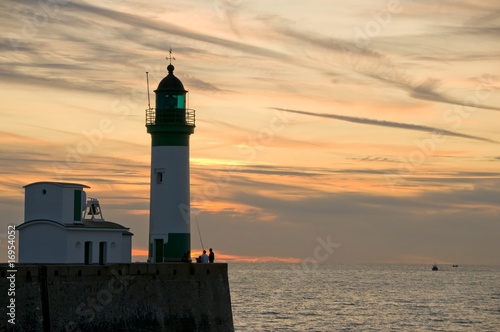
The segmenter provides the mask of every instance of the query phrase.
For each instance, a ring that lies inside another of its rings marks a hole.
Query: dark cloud
[[[476,171],[460,171],[455,174],[462,176],[484,177],[500,177],[500,172],[496,172]]]
[[[133,61],[141,57],[139,45],[165,52],[170,48],[169,40],[179,37],[192,41],[208,43],[251,55],[289,61],[293,59],[285,53],[237,41],[217,37],[209,33],[200,33],[185,26],[176,25],[85,3],[69,2],[58,7],[57,13],[49,17],[47,23],[36,29],[28,36],[24,36],[22,32],[24,22],[30,18],[31,7],[36,7],[37,3],[25,0],[17,2],[18,10],[15,15],[16,21],[4,13],[12,10],[8,5],[1,17],[10,23],[11,35],[15,36],[15,49],[12,45],[12,41],[7,38],[0,40],[0,51],[13,51],[6,58],[5,65],[0,70],[0,75],[4,80],[8,78],[9,83],[50,86],[56,88],[86,91],[97,93],[116,94],[118,82],[116,77],[107,80],[103,78],[102,70],[111,67],[123,71],[123,67],[142,65]],[[216,85],[188,74],[185,82],[194,88],[210,91],[220,90]],[[199,54],[206,53],[206,50],[182,45],[176,45],[179,50]],[[59,56],[67,53],[64,48],[73,48],[72,56],[78,55],[77,59],[64,59]],[[95,84],[88,84],[89,80],[93,80]],[[134,44],[133,49],[127,46]]]
[[[497,61],[498,58],[500,58],[500,54],[497,52],[485,52],[477,53],[469,52],[465,54],[464,53],[446,54],[433,54],[435,55],[427,54],[422,54],[410,56],[411,59],[427,61],[436,62],[451,62],[484,61]]]
[[[486,36],[495,37],[500,34],[500,27],[438,27],[444,32],[435,32],[410,36],[402,35],[387,37],[376,36],[368,40],[369,44],[365,45],[356,40],[337,39],[330,37],[320,36],[319,33],[299,31],[275,17],[266,17],[265,19],[276,32],[301,44],[305,43],[330,53],[336,53],[335,57],[331,56],[327,59],[321,59],[325,66],[349,68],[358,73],[407,91],[410,97],[417,99],[455,105],[471,107],[482,109],[500,111],[499,107],[484,104],[482,100],[469,106],[466,101],[444,94],[438,90],[442,85],[441,80],[429,78],[420,83],[416,83],[410,72],[403,68],[401,64],[396,62],[391,54],[398,53],[398,45],[405,45],[406,57],[417,59],[427,59],[440,62],[448,60],[462,61],[496,60],[498,56],[497,52],[479,53],[469,48],[460,53],[455,50],[443,54],[428,52],[428,45],[434,43],[439,44],[444,39],[449,39],[455,36],[462,38],[469,36]],[[386,40],[385,44],[390,45],[385,49],[380,46],[382,40]],[[344,77],[344,81],[353,79]],[[484,88],[491,90],[491,85]]]
[[[465,99],[461,100],[450,97],[443,94],[438,91],[440,86],[442,86],[442,81],[435,79],[427,79],[427,80],[418,85],[405,87],[409,92],[411,96],[417,99],[432,101],[449,104],[461,106],[478,108],[482,109],[500,111],[500,107],[490,106],[482,104],[479,99],[472,95],[471,96],[478,100],[478,103],[471,104]],[[492,87],[486,87],[483,89],[487,89],[488,93],[491,93]]]
[[[475,96],[474,92],[470,95],[472,103],[465,96],[463,100],[448,96],[438,90],[443,84],[441,80],[432,78],[428,78],[420,83],[414,83],[406,71],[399,69],[395,63],[393,68],[378,67],[373,72],[369,66],[362,68],[358,68],[359,72],[367,76],[406,91],[412,98],[466,107],[470,107],[488,110],[500,111],[500,107],[486,105],[482,103],[480,99]],[[482,82],[481,91],[482,96],[491,94],[494,89],[493,85],[489,82]],[[489,75],[487,79],[491,78]]]
[[[308,44],[308,46],[312,46],[329,50],[331,52],[335,52],[341,55],[346,55],[347,52],[351,56],[363,56],[375,58],[382,56],[380,53],[370,48],[361,47],[354,41],[330,37],[311,31],[301,31],[291,28],[290,24],[284,24],[282,20],[280,20],[273,16],[260,16],[259,19],[266,22],[279,34],[291,39],[300,40],[301,44]]]
[[[290,176],[302,177],[311,177],[318,176],[318,173],[304,172],[299,171],[290,169],[286,169],[274,167],[272,168],[266,168],[262,167],[251,167],[253,168],[248,167],[237,169],[232,172],[237,173],[257,174],[266,175]]]
[[[401,163],[401,160],[397,160],[392,158],[377,156],[365,156],[367,157],[357,158],[351,158],[352,160],[356,160],[372,162],[386,162],[397,163]]]
[[[43,72],[24,70],[22,65],[11,68],[0,68],[0,77],[4,77],[4,80],[8,78],[10,84],[29,85],[43,87],[50,87],[66,90],[71,90],[86,91],[95,93],[116,94],[116,85],[109,81],[103,80],[98,84],[88,84],[88,80],[82,79],[76,75],[74,76],[69,75],[66,77],[54,77],[51,75],[45,75]],[[75,74],[75,70],[70,70],[71,73]],[[39,68],[44,65],[36,65]],[[65,67],[62,64],[59,68]],[[69,67],[76,67],[74,66],[66,66]]]
[[[329,260],[336,261],[379,262],[390,257],[418,252],[422,255],[443,259],[475,262],[479,259],[484,263],[493,263],[489,254],[489,250],[498,250],[499,246],[496,236],[500,230],[500,224],[496,222],[498,205],[493,198],[499,195],[498,188],[479,187],[472,190],[457,190],[442,192],[430,192],[415,196],[397,196],[351,192],[315,194],[301,199],[290,200],[253,193],[249,191],[240,191],[234,199],[239,202],[276,215],[278,220],[287,220],[286,233],[277,231],[282,226],[279,222],[266,224],[262,232],[277,230],[274,236],[275,243],[294,243],[287,249],[290,254],[300,257],[301,252],[310,252],[315,248],[306,239],[330,235],[333,241],[340,244],[343,249],[336,251]],[[231,229],[237,234],[243,233],[252,242],[260,243],[260,233],[247,231],[261,226],[243,216],[238,216],[238,222],[234,222],[234,227],[228,224],[225,229]],[[463,247],[464,239],[468,243],[481,243],[481,245]],[[223,241],[220,236],[211,232],[211,237]],[[211,219],[211,225],[220,223]],[[480,204],[483,208],[479,210],[475,204]],[[453,248],[452,253],[447,253],[448,248]],[[302,239],[297,242],[297,235]],[[377,249],[368,250],[372,246]]]
[[[205,42],[252,54],[270,57],[283,60],[289,58],[286,54],[255,46],[249,44],[216,37],[209,34],[202,34],[186,28],[164,22],[160,22],[139,16],[92,5],[83,3],[74,3],[72,2],[67,5],[72,9],[77,10],[79,13],[84,12],[96,15],[103,18],[113,20],[123,24],[126,24],[137,29],[147,29],[163,33],[169,33],[177,36]],[[168,49],[166,44],[160,49],[164,50]],[[142,38],[139,33],[138,38]]]
[[[210,83],[194,77],[191,75],[183,75],[183,82],[185,78],[186,85],[194,89],[204,90],[213,92],[220,91],[220,89],[214,85]]]
[[[395,122],[383,120],[378,120],[358,117],[321,113],[317,113],[295,110],[270,107],[273,109],[288,112],[313,116],[333,119],[350,122],[369,125],[397,128],[431,133],[439,135],[443,135],[476,140],[491,143],[499,143],[495,141],[487,138],[454,132],[438,128],[428,126]]]
[[[482,25],[489,24],[493,23],[494,25],[496,20],[497,21],[500,16],[500,9],[496,8],[497,7],[493,7],[491,8],[487,8],[483,14],[477,15],[466,21],[465,24],[466,26],[477,25],[481,26]],[[497,38],[498,34],[494,36]]]

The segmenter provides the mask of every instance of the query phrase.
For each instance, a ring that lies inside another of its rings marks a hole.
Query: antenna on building
[[[149,76],[148,74],[150,73],[146,72],[147,84],[147,88],[148,104],[148,109],[152,108],[150,106],[150,99],[149,84]]]

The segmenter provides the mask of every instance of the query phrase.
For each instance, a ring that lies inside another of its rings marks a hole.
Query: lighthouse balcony
[[[146,110],[146,126],[159,125],[175,125],[190,126],[195,127],[195,110],[191,109],[160,109],[150,108]]]

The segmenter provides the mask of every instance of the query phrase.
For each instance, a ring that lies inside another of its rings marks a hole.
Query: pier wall
[[[7,323],[8,316],[7,299],[9,283],[6,265],[1,266],[0,289],[2,301],[0,312],[3,326],[0,330],[13,331],[196,331],[234,331],[227,268],[225,263],[202,264],[188,263],[133,263],[127,264],[93,265],[17,265],[15,297],[15,326]]]

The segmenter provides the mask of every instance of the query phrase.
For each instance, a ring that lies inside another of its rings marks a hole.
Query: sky
[[[190,140],[191,192],[191,234],[193,252],[213,246],[219,261],[273,261],[303,263],[500,264],[500,3],[496,1],[415,1],[405,0],[299,1],[226,0],[130,1],[9,0],[0,2],[0,214],[0,261],[6,261],[6,226],[24,221],[24,185],[40,181],[76,182],[90,186],[86,195],[100,199],[104,218],[128,226],[133,233],[133,261],[144,261],[148,242],[150,139],[145,127],[145,110],[148,106],[146,75],[148,71],[151,92],[166,74],[167,57],[173,49],[175,74],[189,91],[189,108],[196,109],[196,129]]]

